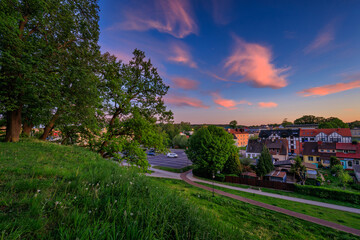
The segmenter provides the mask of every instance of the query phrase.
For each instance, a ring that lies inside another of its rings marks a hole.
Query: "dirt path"
[[[215,189],[214,192],[220,195],[226,196],[234,199],[254,205],[261,207],[278,212],[291,216],[311,222],[328,227],[338,230],[353,234],[359,236],[360,236],[360,230],[341,225],[321,219],[310,216],[292,211],[274,206],[249,199],[236,195],[232,194],[219,190]],[[205,186],[194,182],[187,177],[187,176],[191,171],[192,170],[189,171],[181,174],[181,179],[188,183],[192,185],[209,191],[213,191],[214,190],[210,187]]]

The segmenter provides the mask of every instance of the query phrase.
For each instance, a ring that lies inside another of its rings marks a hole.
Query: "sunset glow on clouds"
[[[172,55],[167,59],[170,61],[177,63],[183,64],[193,68],[197,68],[197,64],[193,61],[190,53],[185,45],[174,45],[173,48],[173,55]]]
[[[189,97],[177,95],[166,95],[164,101],[165,99],[165,103],[175,106],[180,107],[185,107],[202,108],[206,109],[210,107],[208,106],[207,106],[200,100],[196,98]]]
[[[259,102],[258,105],[260,108],[274,108],[278,106],[278,104],[274,102]]]
[[[167,33],[179,38],[183,38],[191,34],[195,34],[199,31],[197,25],[193,17],[191,7],[188,1],[184,0],[158,0],[153,2],[149,1],[144,1],[136,6],[136,8],[143,7],[139,10],[129,9],[125,12],[126,21],[120,24],[120,28],[127,30],[145,31],[151,29],[155,29],[161,32]]]
[[[356,10],[360,8],[360,1],[313,1],[310,5],[303,2],[283,1],[278,0],[269,4],[267,0],[251,1],[219,0],[202,0],[198,1],[182,0],[99,0],[100,10],[100,36],[99,43],[102,53],[109,52],[127,63],[132,57],[132,53],[135,48],[145,52],[146,59],[150,59],[163,81],[170,86],[168,94],[164,96],[166,106],[174,113],[175,122],[188,121],[195,123],[227,123],[234,119],[244,125],[274,123],[280,123],[285,117],[292,121],[303,115],[335,116],[349,120],[360,120],[360,113],[357,109],[360,101],[360,43],[360,30],[355,23],[360,22],[360,16]],[[329,97],[309,97],[312,96],[323,96],[333,94]]]
[[[311,88],[303,90],[297,93],[305,97],[314,96],[324,96],[330,94],[336,93],[349,90],[356,88],[360,88],[360,80],[357,80],[353,81],[345,83],[340,83],[327,85],[316,87]]]
[[[317,36],[312,43],[305,48],[304,51],[307,54],[316,50],[323,48],[329,44],[330,42],[334,40],[334,33],[335,35],[334,28],[334,22],[328,24]]]
[[[225,68],[229,69],[228,70],[228,74],[231,75],[241,76],[244,78],[238,81],[240,82],[245,81],[249,82],[256,87],[269,87],[274,89],[281,88],[287,86],[287,82],[285,72],[290,68],[277,68],[271,63],[272,59],[272,55],[270,50],[264,46],[258,44],[252,43],[248,43],[244,41],[239,38],[235,37],[236,45],[232,55],[226,59]]]
[[[221,97],[220,94],[216,93],[212,93],[214,103],[230,110],[234,110],[238,108],[236,106],[240,104],[252,105],[253,104],[249,102],[244,100],[240,101],[235,101],[230,99],[226,99]]]
[[[194,90],[198,88],[199,82],[195,80],[190,79],[182,77],[175,77],[171,79],[176,89],[177,88],[181,88],[187,90]]]

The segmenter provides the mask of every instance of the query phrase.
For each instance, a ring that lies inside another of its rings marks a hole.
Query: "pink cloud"
[[[190,97],[173,95],[169,95],[165,97],[165,101],[168,105],[169,104],[179,107],[185,107],[202,108],[206,109],[210,107],[205,105],[204,104],[200,99]]]
[[[259,102],[258,105],[260,108],[274,108],[278,106],[278,104],[274,102]]]
[[[226,99],[221,97],[220,94],[216,93],[212,93],[214,103],[215,103],[221,106],[220,109],[222,107],[226,108],[230,110],[234,110],[237,109],[236,105],[243,104],[251,105],[253,104],[245,100],[239,101],[235,101],[230,99]]]
[[[305,54],[309,54],[309,53],[319,49],[323,48],[329,44],[330,42],[334,40],[335,30],[335,22],[331,22],[331,23],[325,26],[325,28],[320,31],[316,37],[304,50]]]
[[[197,64],[193,61],[191,55],[189,51],[185,45],[181,44],[182,45],[173,45],[173,51],[174,55],[168,58],[168,60],[173,62],[183,64],[189,66],[193,68],[197,68]]]
[[[172,82],[173,82],[175,87],[180,88],[187,90],[193,90],[198,88],[199,82],[195,80],[190,79],[181,77],[174,77],[176,78],[172,78]]]
[[[198,26],[193,18],[192,10],[188,1],[186,0],[156,0],[153,5],[149,5],[147,1],[143,1],[141,10],[133,10],[127,9],[125,13],[126,21],[112,28],[113,29],[119,28],[127,30],[145,31],[151,29],[155,29],[161,32],[167,33],[179,38],[183,38],[191,34],[197,34],[198,30]],[[141,4],[137,4],[135,8],[139,8]]]
[[[360,80],[356,80],[354,81],[353,81],[345,83],[340,83],[327,85],[316,87],[311,88],[303,90],[297,93],[304,97],[315,96],[324,96],[326,95],[340,92],[353,89],[356,88],[360,88]]]
[[[246,81],[252,83],[256,87],[262,88],[263,87],[269,87],[275,89],[281,88],[287,86],[287,82],[285,72],[289,70],[289,68],[276,68],[271,62],[272,58],[272,54],[270,50],[264,46],[258,44],[252,43],[247,43],[239,38],[235,37],[236,42],[236,46],[234,50],[232,55],[228,57],[225,63],[225,68],[228,68],[228,74],[231,75],[241,76],[244,78],[238,81],[239,82]]]

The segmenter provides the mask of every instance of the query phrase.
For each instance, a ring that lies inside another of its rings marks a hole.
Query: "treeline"
[[[167,110],[162,99],[169,87],[165,85],[155,68],[142,51],[135,49],[130,63],[123,63],[110,53],[101,54],[98,43],[99,33],[99,7],[96,0],[70,1],[29,1],[9,0],[0,2],[0,115],[6,127],[5,142],[17,142],[21,133],[28,135],[33,126],[42,126],[44,130],[39,138],[44,141],[55,127],[63,133],[63,143],[74,141],[75,137],[86,143],[93,150],[103,155],[119,157],[118,153],[125,150],[130,154],[138,165],[146,167],[147,163],[145,154],[140,147],[154,147],[160,151],[165,150],[165,133],[155,122],[172,120],[172,112]]]

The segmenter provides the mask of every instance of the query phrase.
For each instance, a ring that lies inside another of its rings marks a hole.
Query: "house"
[[[268,176],[270,181],[285,182],[286,182],[286,178],[287,174],[286,172],[280,171],[274,170],[276,171],[273,171],[269,174],[265,176]]]
[[[237,129],[228,129],[228,132],[233,135],[234,140],[237,147],[243,147],[247,145],[248,143],[249,137],[249,133],[244,130],[245,129],[241,129],[235,128]]]
[[[316,166],[316,169],[320,163],[322,165],[329,168],[330,164],[330,157],[332,156],[336,156],[336,143],[325,143],[320,141],[318,142],[307,142],[303,143],[303,159],[304,163],[312,164]]]
[[[273,158],[275,162],[278,161],[280,161],[287,160],[288,156],[288,143],[287,139],[282,138],[280,139],[266,139],[265,144]]]
[[[263,139],[274,139],[272,138],[278,139],[283,138],[287,139],[288,143],[288,152],[292,154],[296,154],[299,155],[301,151],[299,129],[276,129],[274,130],[261,130],[259,134],[259,137]]]
[[[354,168],[355,178],[356,176],[357,182],[360,182],[360,165],[355,165]]]
[[[353,140],[360,140],[360,128],[356,128],[349,130],[351,131],[352,139]]]
[[[248,142],[246,150],[246,158],[256,159],[261,155],[261,151],[262,151],[264,145],[264,141],[261,141],[261,139],[249,139]]]
[[[330,142],[351,143],[351,133],[350,129],[346,128],[337,128],[335,129],[300,129],[300,140],[302,143],[307,142],[316,142],[320,141],[325,142]]]
[[[336,156],[340,161],[344,169],[349,170],[355,169],[354,168],[354,166],[359,165],[360,165],[360,144],[358,143],[336,143]]]

